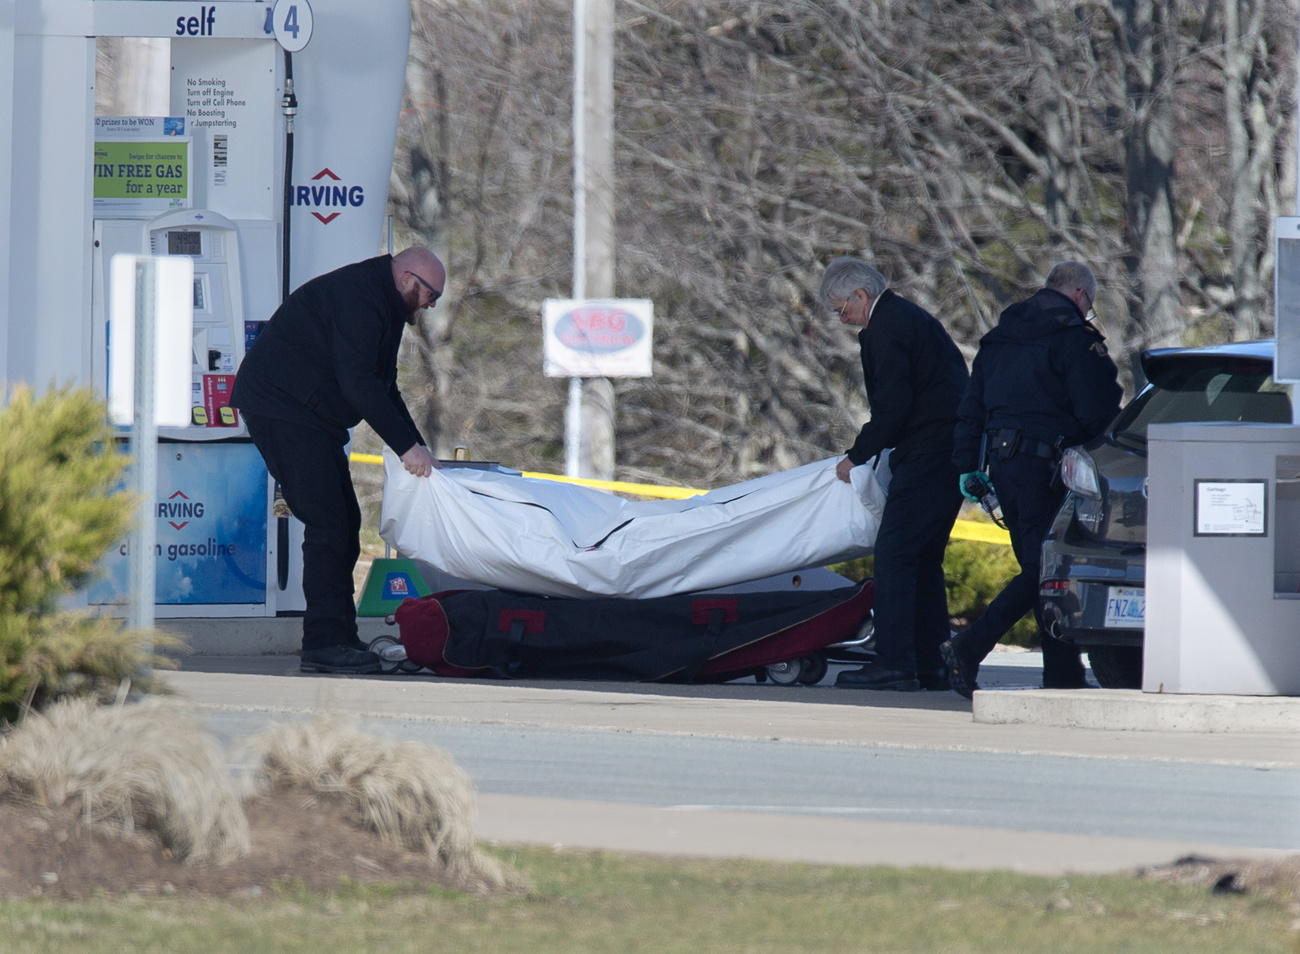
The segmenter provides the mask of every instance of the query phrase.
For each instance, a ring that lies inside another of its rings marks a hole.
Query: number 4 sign
[[[297,52],[305,48],[311,38],[314,20],[310,4],[305,0],[277,0],[271,13],[273,32],[280,46],[288,52]]]

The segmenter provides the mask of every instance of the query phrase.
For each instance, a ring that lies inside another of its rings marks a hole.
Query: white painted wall
[[[9,237],[11,233],[11,209],[13,145],[13,99],[15,82],[14,63],[15,0],[0,0],[0,236]],[[10,378],[9,355],[10,304],[9,299],[12,240],[0,252],[0,400],[4,400],[4,389]]]
[[[39,391],[54,385],[90,384],[91,174],[95,63],[93,39],[87,37],[23,35],[22,17],[14,41],[13,73],[16,89],[13,99],[10,227],[6,373],[10,380],[26,381]]]

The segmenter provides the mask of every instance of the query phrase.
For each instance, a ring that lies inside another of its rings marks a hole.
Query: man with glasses
[[[443,294],[446,268],[430,250],[414,246],[393,256],[385,255],[348,265],[308,281],[289,296],[266,323],[239,367],[232,399],[293,514],[304,523],[302,584],[305,598],[301,667],[305,672],[378,673],[381,662],[358,639],[352,575],[360,552],[361,516],[345,453],[349,429],[364,419],[413,475],[425,477],[440,466],[426,446],[397,387],[397,356],[404,329]]]
[[[820,287],[820,300],[844,324],[858,327],[860,355],[871,416],[835,470],[840,480],[849,481],[851,470],[890,448],[890,484],[874,549],[876,661],[839,674],[835,685],[846,688],[905,691],[948,688],[938,647],[950,634],[943,564],[945,548],[961,502],[950,457],[957,404],[968,378],[965,361],[941,323],[927,311],[889,290],[884,275],[861,259],[843,256],[827,265]]]
[[[1031,608],[1037,614],[1041,546],[1065,495],[1057,470],[1062,448],[1084,443],[1101,433],[1119,411],[1121,395],[1116,366],[1107,353],[1102,334],[1088,320],[1096,290],[1096,278],[1086,265],[1068,260],[1053,267],[1042,290],[1002,311],[997,326],[981,339],[968,386],[960,404],[953,461],[960,474],[960,491],[973,501],[968,479],[982,480],[985,462],[1021,569],[969,628],[941,646],[951,688],[969,699],[977,688],[978,666],[1006,632]],[[1083,688],[1086,684],[1080,653],[1071,646],[1049,636],[1038,619],[1044,659],[1044,688]]]

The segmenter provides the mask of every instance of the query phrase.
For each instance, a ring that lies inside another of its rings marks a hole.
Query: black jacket
[[[1063,294],[1051,289],[1041,289],[1027,300],[1013,304],[1002,312],[997,326],[982,337],[969,384],[960,406],[953,460],[960,473],[977,469],[981,436],[987,429],[1016,428],[1029,439],[1059,446],[1080,445],[1101,433],[1118,412],[1121,395],[1115,364],[1108,355],[1103,335],[1086,321],[1075,304]]]
[[[267,322],[238,369],[232,404],[246,413],[334,431],[350,428],[364,419],[393,451],[400,455],[422,440],[395,382],[398,350],[409,312],[394,283],[389,254],[342,267],[307,282],[292,293]]]
[[[862,428],[847,455],[854,464],[864,463],[886,448],[893,448],[892,460],[928,453],[950,454],[958,402],[968,379],[965,361],[941,323],[928,312],[887,289],[881,293],[867,326],[859,332],[862,369],[872,417]]]

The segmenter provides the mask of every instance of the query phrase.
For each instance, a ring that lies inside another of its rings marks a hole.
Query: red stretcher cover
[[[744,675],[766,665],[796,659],[854,636],[871,609],[873,589],[870,579],[854,586],[812,592],[712,593],[634,600],[611,598],[584,600],[538,596],[499,590],[471,590],[442,593],[404,601],[394,613],[409,661],[446,677],[482,676],[600,680],[723,680]]]

